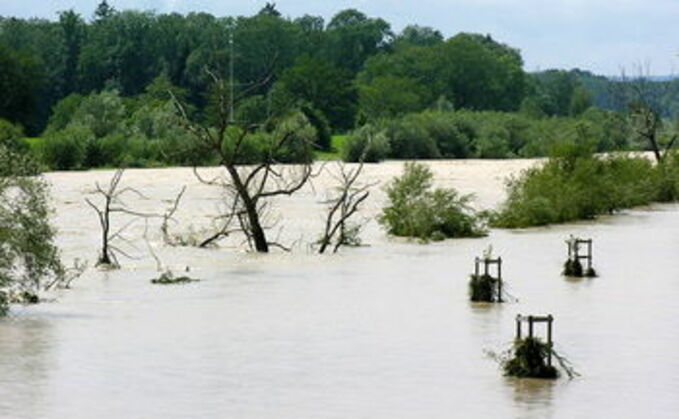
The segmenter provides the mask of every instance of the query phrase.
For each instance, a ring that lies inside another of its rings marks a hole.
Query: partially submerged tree
[[[336,162],[337,170],[332,174],[339,184],[334,189],[334,193],[324,202],[327,206],[327,213],[322,237],[318,240],[320,254],[324,253],[328,247],[332,245],[333,253],[337,251],[341,246],[350,245],[360,245],[359,233],[362,225],[350,222],[350,218],[356,214],[360,206],[368,197],[370,193],[369,189],[373,184],[360,183],[360,178],[364,167],[362,160],[357,166],[353,167],[341,162]]]
[[[102,187],[97,181],[95,185],[95,193],[103,199],[100,205],[95,204],[91,199],[85,198],[86,203],[97,213],[101,229],[101,249],[96,265],[115,269],[119,267],[118,254],[131,258],[133,257],[121,248],[120,243],[132,244],[123,234],[128,227],[140,217],[145,218],[156,216],[152,214],[138,212],[131,209],[125,201],[124,196],[133,194],[143,198],[143,194],[134,188],[119,186],[125,169],[117,169],[106,187]],[[132,217],[120,227],[114,230],[112,218],[112,214],[124,214]]]
[[[211,152],[217,159],[219,164],[226,172],[226,176],[210,179],[206,179],[194,170],[199,180],[203,183],[220,186],[231,199],[230,208],[222,217],[224,226],[216,235],[201,243],[205,246],[236,231],[243,233],[250,248],[260,252],[268,252],[271,246],[283,246],[268,239],[265,231],[267,226],[263,219],[268,210],[271,198],[291,195],[300,190],[314,175],[312,166],[314,130],[301,112],[291,112],[286,115],[271,118],[267,121],[243,121],[234,119],[234,110],[254,86],[234,94],[234,85],[225,83],[216,73],[209,72],[214,84],[214,121],[210,125],[192,121],[179,100],[175,102],[185,127],[195,138],[194,148]],[[281,164],[295,162],[300,164],[286,167]]]
[[[621,80],[613,85],[614,91],[613,93],[620,106],[626,110],[630,126],[633,132],[641,141],[645,142],[648,148],[652,151],[657,162],[662,163],[676,142],[679,137],[676,129],[666,129],[669,121],[674,115],[668,115],[669,111],[664,100],[670,87],[669,83],[653,81],[649,78],[648,71],[639,66],[638,74],[632,77],[627,76],[623,70]]]
[[[459,194],[455,189],[433,188],[433,174],[429,168],[422,163],[406,162],[402,176],[391,181],[386,189],[389,200],[389,205],[383,209],[379,222],[385,226],[391,235],[418,238],[424,241],[461,237],[480,237],[487,233],[477,213],[468,205],[473,196]]]
[[[54,243],[55,231],[49,223],[50,208],[47,201],[47,185],[38,175],[37,167],[32,160],[25,155],[12,151],[0,143],[0,316],[7,313],[9,300],[13,300],[12,296],[20,295],[25,302],[37,302],[37,292],[51,287],[59,283],[67,274],[60,261],[58,250]]]

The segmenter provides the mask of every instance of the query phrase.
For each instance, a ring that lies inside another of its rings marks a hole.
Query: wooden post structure
[[[553,334],[553,317],[551,314],[546,316],[535,316],[531,315],[527,316],[517,315],[516,320],[516,339],[519,340],[522,338],[522,322],[528,322],[528,337],[533,339],[534,333],[534,323],[547,323],[547,344],[550,350],[548,354],[548,360],[547,358],[548,365],[552,365]]]
[[[496,272],[497,276],[494,278],[498,285],[497,293],[498,297],[498,302],[503,302],[502,297],[502,259],[503,258],[499,257],[495,259],[487,258],[483,258],[475,257],[475,268],[474,273],[477,278],[480,273],[480,266],[483,262],[483,267],[484,275],[492,276],[490,272],[490,266],[494,265],[497,266]]]
[[[587,261],[586,267],[583,271],[583,276],[588,276],[587,273],[592,272],[593,262],[593,239],[582,239],[572,236],[566,242],[568,246],[568,260],[573,262],[583,260],[583,259]],[[581,254],[581,245],[586,245],[586,249],[585,254]]]

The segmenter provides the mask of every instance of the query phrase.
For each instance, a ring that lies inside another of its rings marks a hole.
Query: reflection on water
[[[679,315],[679,234],[679,206],[669,205],[586,223],[525,231],[493,231],[488,238],[421,245],[387,238],[373,221],[366,227],[364,239],[370,246],[319,257],[302,247],[290,254],[253,255],[228,249],[206,250],[161,247],[159,234],[151,240],[163,262],[178,270],[188,265],[201,282],[165,287],[151,285],[148,280],[156,274],[154,261],[140,250],[141,260],[124,261],[124,270],[105,273],[91,270],[53,303],[18,310],[13,318],[0,320],[0,417],[53,418],[470,418],[675,417],[679,409],[679,368],[677,322]],[[513,338],[515,314],[554,314],[556,349],[570,359],[583,377],[554,383],[506,379],[484,350],[505,350]],[[95,220],[82,203],[81,193],[95,180],[104,180],[111,172],[50,174],[58,209],[59,239],[66,257],[95,257],[98,238]],[[190,184],[186,202],[177,215],[185,222],[206,223],[217,192],[195,184],[188,169],[130,171],[123,180],[153,198],[135,203],[144,212],[171,195],[184,183]],[[501,176],[528,166],[529,162],[467,162],[437,162],[434,167],[441,184],[459,186],[465,193],[479,189],[479,206],[492,206],[501,199]],[[497,306],[469,304],[466,285],[476,256],[491,243],[504,262],[503,275],[517,301]],[[276,203],[286,218],[287,237],[316,237],[322,220],[316,216],[327,179],[317,180],[313,191]],[[559,276],[567,252],[562,241],[571,233],[594,238],[596,279],[571,282]],[[399,172],[400,164],[369,165],[369,176],[382,182]],[[365,216],[374,217],[385,197],[378,189],[367,204]]]
[[[50,371],[56,367],[53,362],[52,346],[56,343],[51,332],[52,324],[46,319],[20,315],[0,319],[0,417],[29,418],[34,418],[42,416],[45,394],[50,378]],[[14,306],[14,310],[21,312],[21,308]]]
[[[514,417],[529,418],[549,418],[553,416],[552,403],[554,387],[558,385],[555,381],[534,379],[525,379],[505,378],[505,384],[507,388],[512,390],[514,404],[517,413]]]

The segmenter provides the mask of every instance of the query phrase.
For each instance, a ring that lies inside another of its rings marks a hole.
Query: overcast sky
[[[659,75],[679,73],[679,0],[401,0],[277,0],[277,8],[284,16],[297,17],[304,14],[321,15],[327,19],[337,12],[347,8],[357,8],[370,16],[385,18],[396,32],[409,24],[432,26],[449,36],[461,31],[490,33],[494,38],[521,50],[528,71],[552,68],[582,68],[599,74],[618,75],[622,66],[629,69],[640,63],[650,65],[651,73]],[[120,10],[129,8],[170,12],[205,11],[219,16],[255,14],[266,2],[255,0],[109,0],[109,4]],[[72,8],[89,19],[98,0],[0,0],[0,15],[5,16],[55,18],[58,11]]]

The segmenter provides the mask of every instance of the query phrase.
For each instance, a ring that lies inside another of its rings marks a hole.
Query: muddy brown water
[[[228,242],[216,250],[163,247],[155,219],[149,223],[149,240],[162,262],[177,272],[187,268],[203,281],[177,286],[153,286],[148,280],[158,272],[143,242],[129,251],[140,259],[122,259],[123,269],[109,273],[89,269],[69,290],[52,295],[56,300],[35,306],[15,306],[10,317],[0,320],[0,418],[602,418],[679,418],[679,331],[679,205],[665,205],[633,210],[592,222],[529,230],[494,230],[484,239],[451,240],[425,245],[388,238],[374,220],[385,198],[378,185],[361,215],[366,218],[365,247],[343,250],[338,255],[316,255],[305,245],[317,237],[322,221],[322,200],[332,181],[324,175],[297,196],[276,201],[276,217],[284,219],[275,232],[285,243],[298,242],[291,254],[249,255]],[[570,359],[582,377],[552,381],[506,379],[484,350],[502,351],[511,341],[517,314],[554,314],[556,348]],[[207,228],[220,203],[220,191],[198,184],[189,169],[128,170],[122,182],[143,191],[146,198],[130,196],[130,206],[147,211],[162,211],[184,183],[189,188],[173,231]],[[95,181],[105,182],[111,171],[47,174],[52,186],[59,236],[65,259],[96,257],[98,233],[95,216],[82,200]],[[537,162],[528,160],[433,162],[437,184],[477,193],[476,207],[489,209],[504,199],[503,179]],[[505,261],[504,271],[509,290],[519,301],[498,305],[475,305],[467,302],[467,281],[475,258],[489,243]],[[566,251],[564,240],[570,233],[594,238],[595,265],[601,277],[569,282],[559,275]],[[401,163],[390,162],[366,167],[367,179],[383,183],[400,172]],[[145,228],[141,222],[129,229],[129,237],[138,241]]]

